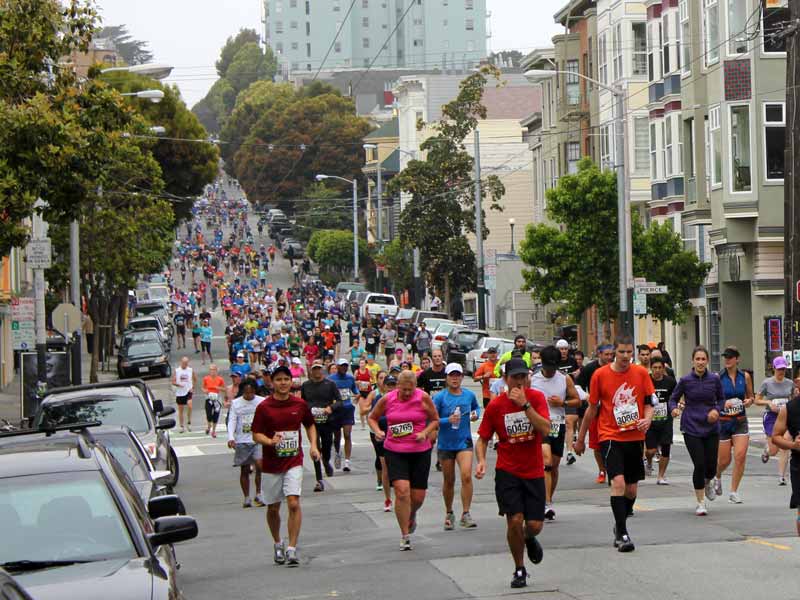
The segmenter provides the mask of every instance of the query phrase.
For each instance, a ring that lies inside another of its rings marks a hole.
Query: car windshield
[[[128,327],[130,329],[138,329],[153,328],[157,328],[158,319],[145,319],[147,320],[133,321],[129,322]]]
[[[3,539],[0,549],[0,564],[21,561],[88,561],[135,558],[137,553],[125,524],[100,473],[96,471],[32,475],[0,479],[0,529]]]
[[[439,325],[436,331],[437,335],[443,334],[447,335],[457,324],[453,323],[443,323]]]
[[[493,347],[499,348],[503,346],[504,343],[502,339],[498,338],[484,337],[481,341],[482,346],[487,349]]]
[[[395,305],[396,301],[394,297],[386,295],[374,295],[369,298],[368,302],[372,304],[376,304]]]
[[[134,333],[126,333],[123,338],[123,345],[128,345],[141,342],[152,342],[159,343],[159,338],[157,330],[142,330]]]
[[[132,481],[148,481],[150,468],[141,452],[136,446],[136,442],[129,437],[127,433],[121,432],[113,435],[104,435],[99,438],[99,442],[105,447],[120,464],[126,473]]]
[[[484,335],[479,333],[473,332],[460,332],[457,336],[457,341],[460,345],[469,347],[473,347],[477,341],[481,339]]]
[[[169,289],[165,287],[150,287],[149,290],[149,295],[151,298],[162,299],[169,297]]]
[[[80,422],[99,421],[105,425],[114,426],[120,426],[125,425],[137,433],[147,433],[150,429],[142,404],[136,396],[112,397],[107,396],[97,398],[90,398],[66,402],[43,405],[37,421],[37,427],[46,422],[55,425],[61,425]]]
[[[129,345],[128,350],[128,356],[132,357],[137,356],[150,356],[161,355],[163,352],[162,347],[157,343],[138,343]]]

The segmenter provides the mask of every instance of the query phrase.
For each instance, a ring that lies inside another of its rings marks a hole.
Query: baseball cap
[[[491,346],[493,347],[488,348],[487,353],[496,353],[498,352],[498,348],[495,346]]]
[[[724,358],[734,358],[734,357],[738,358],[740,355],[740,353],[736,347],[732,346],[727,346],[721,354]],[[784,357],[779,357],[782,358]]]
[[[286,375],[291,378],[292,376],[290,369],[284,365],[282,365],[275,367],[272,371],[272,375],[273,379],[274,379],[276,375],[282,373]]]
[[[341,358],[337,360],[337,366],[349,366],[349,361],[348,363],[347,359]]]
[[[399,373],[402,370],[400,366],[396,365],[393,365],[389,370],[390,373],[397,372]]]
[[[291,364],[298,364],[298,365],[302,364],[301,359],[297,357],[293,357],[291,362],[293,363]]]
[[[522,374],[528,374],[529,369],[525,361],[521,359],[514,358],[505,363],[505,375],[512,376]]]
[[[396,385],[397,383],[397,379],[395,376],[391,375],[387,375],[384,379],[384,384],[387,385]]]
[[[462,366],[458,363],[453,362],[446,365],[445,370],[445,374],[448,375],[452,373],[458,373],[463,374],[463,370]]]
[[[556,348],[566,348],[570,347],[568,341],[562,338],[563,339],[559,339],[556,343]]]
[[[772,360],[772,365],[774,369],[784,369],[789,368],[786,359],[782,356],[777,356]]]
[[[243,352],[238,352],[237,354],[237,358],[244,358],[245,356]]]
[[[323,368],[324,366],[321,361],[316,360],[312,363],[311,368],[312,370],[316,368]]]

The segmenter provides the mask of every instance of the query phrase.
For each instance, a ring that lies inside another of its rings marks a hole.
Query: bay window
[[[785,157],[784,153],[785,147],[785,106],[783,102],[769,102],[763,104],[764,118],[764,133],[765,175],[767,181],[784,181]]]
[[[732,192],[751,192],[751,164],[750,141],[750,114],[749,105],[730,106],[730,137],[731,159]]]

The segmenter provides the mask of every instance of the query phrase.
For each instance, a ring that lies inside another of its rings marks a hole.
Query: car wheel
[[[164,377],[170,377],[172,372],[171,365],[168,364],[162,371],[163,378]]]
[[[173,448],[171,446],[169,450],[170,462],[170,472],[172,473],[172,477],[168,480],[167,484],[169,487],[173,487],[177,486],[180,474],[180,470],[178,458]]]

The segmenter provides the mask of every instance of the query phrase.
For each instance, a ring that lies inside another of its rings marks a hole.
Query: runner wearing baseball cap
[[[334,412],[335,418],[334,443],[336,453],[334,462],[336,469],[341,468],[345,472],[349,472],[351,468],[352,438],[352,428],[355,423],[355,406],[352,399],[358,397],[358,390],[355,379],[349,371],[349,361],[345,358],[341,358],[336,362],[337,367],[336,372],[327,377],[337,385],[341,398],[341,403]],[[344,450],[345,458],[343,467],[341,461],[341,439],[344,435]]]
[[[318,440],[318,445],[323,459],[314,461],[314,466],[316,478],[315,492],[324,492],[324,484],[322,471],[324,466],[325,474],[329,477],[333,475],[333,467],[330,463],[335,426],[333,422],[333,413],[335,409],[341,402],[341,397],[336,384],[325,377],[324,365],[321,360],[315,360],[309,370],[309,379],[301,384],[300,395],[309,406],[316,425]]]

